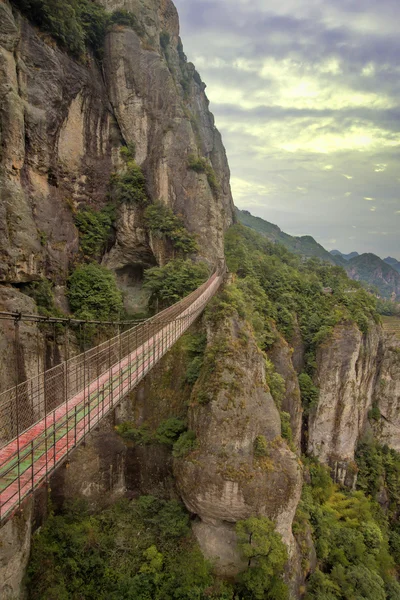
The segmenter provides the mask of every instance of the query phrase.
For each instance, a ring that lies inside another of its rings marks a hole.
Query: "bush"
[[[109,15],[102,6],[91,0],[78,0],[76,7],[76,13],[84,33],[86,44],[93,49],[96,56],[101,59],[103,57],[104,43],[106,33],[109,22]]]
[[[115,429],[118,435],[128,442],[132,442],[134,445],[139,445],[141,446],[153,443],[155,441],[154,436],[146,424],[144,424],[139,427],[135,427],[132,423],[128,422],[124,422],[116,426]]]
[[[216,176],[215,172],[212,166],[206,158],[202,157],[198,157],[194,155],[189,155],[188,160],[188,168],[197,172],[198,173],[205,173],[210,187],[213,193],[217,193],[220,188]]]
[[[173,446],[173,456],[176,458],[183,458],[197,448],[197,444],[196,435],[193,431],[187,431],[182,433],[178,439]]]
[[[291,426],[290,418],[290,414],[284,411],[280,412],[281,420],[281,435],[286,441],[287,439],[288,444],[291,445],[293,441],[293,436]]]
[[[268,444],[266,439],[264,435],[259,435],[255,438],[254,445],[254,456],[258,458],[267,456],[268,454]]]
[[[136,18],[132,13],[122,9],[114,11],[111,15],[110,21],[111,25],[116,24],[129,27],[137,30],[138,26]]]
[[[119,318],[122,310],[122,295],[117,287],[115,275],[107,269],[97,264],[92,263],[86,265],[78,266],[68,279],[68,296],[71,308],[77,318],[84,315],[86,319],[101,320],[115,320]]]
[[[105,251],[112,230],[112,226],[115,219],[115,206],[109,205],[98,212],[91,208],[88,208],[78,211],[74,217],[75,224],[79,230],[80,244],[80,248],[83,254],[87,257],[98,257]]]
[[[284,378],[280,374],[276,373],[273,363],[268,359],[266,359],[266,381],[269,388],[271,394],[278,409],[280,410],[283,398],[284,398],[286,390],[286,386]]]
[[[165,51],[170,43],[170,34],[166,31],[162,31],[160,34],[160,44],[164,51]]]
[[[125,162],[134,161],[136,153],[136,145],[134,142],[130,142],[120,148],[120,154],[123,159]]]
[[[301,396],[302,403],[305,413],[307,414],[317,406],[319,397],[319,389],[314,385],[312,380],[310,376],[306,373],[301,373],[298,378]]]
[[[158,301],[160,307],[168,307],[181,299],[196,289],[207,280],[208,274],[208,269],[205,263],[194,263],[189,260],[176,259],[168,263],[163,267],[154,267],[147,270],[144,275],[144,286],[150,293],[150,304],[154,306]]]
[[[144,217],[146,225],[153,234],[159,237],[165,237],[169,239],[176,249],[186,254],[196,252],[198,247],[194,236],[187,231],[182,219],[174,214],[170,208],[160,203],[156,203],[149,206],[145,211]]]
[[[136,204],[143,207],[149,203],[149,199],[146,190],[146,181],[143,173],[141,169],[133,160],[129,160],[126,164],[126,167],[124,172],[120,174],[114,174],[111,179],[111,195],[118,203]],[[127,152],[131,152],[129,147]],[[122,152],[126,155],[126,150]]]
[[[43,280],[30,283],[24,287],[23,291],[37,303],[39,314],[43,316],[63,316],[61,312],[56,307],[54,302],[53,285],[49,280]]]
[[[375,421],[379,421],[381,417],[381,413],[379,408],[377,404],[375,402],[372,406],[372,407],[368,413],[368,418],[371,420]]]
[[[161,443],[172,447],[178,439],[182,433],[186,430],[186,426],[184,422],[180,419],[172,417],[160,423],[159,427],[157,428],[156,437],[157,441]]]

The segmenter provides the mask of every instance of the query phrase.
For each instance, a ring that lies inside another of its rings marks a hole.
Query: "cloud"
[[[341,251],[355,250],[348,241],[353,226],[357,228],[357,250],[400,257],[400,242],[393,213],[400,214],[398,195],[398,165],[400,157],[400,38],[398,31],[400,4],[395,0],[352,2],[348,0],[282,0],[278,3],[267,3],[263,0],[236,0],[234,11],[230,0],[175,0],[181,18],[183,43],[189,60],[193,60],[208,86],[207,93],[227,150],[232,176],[232,186],[235,202],[294,234],[306,232],[321,240],[335,239]],[[378,197],[380,205],[365,211],[365,201],[375,202]],[[371,238],[368,233],[372,228],[388,234]]]

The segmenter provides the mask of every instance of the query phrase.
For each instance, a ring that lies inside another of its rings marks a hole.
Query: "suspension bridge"
[[[199,316],[221,285],[224,275],[224,268],[213,274],[208,281],[182,300],[147,320],[138,322],[104,342],[76,356],[69,358],[25,381],[16,383],[13,387],[0,394],[0,527],[8,520],[35,489],[48,480],[50,474],[68,458],[70,454],[87,436],[143,378]],[[16,361],[19,355],[19,325],[22,315],[14,313]],[[38,319],[32,315],[25,318]],[[49,319],[55,323],[61,320]],[[0,313],[5,318],[6,313]]]

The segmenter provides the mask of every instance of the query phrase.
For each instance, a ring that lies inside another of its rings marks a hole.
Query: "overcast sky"
[[[179,12],[184,48],[189,60],[194,62],[207,86],[207,93],[226,147],[231,171],[232,189],[236,205],[279,225],[283,230],[294,235],[311,234],[328,249],[338,248],[342,251],[374,252],[382,257],[390,255],[400,259],[400,33],[400,1],[394,0],[174,0]]]

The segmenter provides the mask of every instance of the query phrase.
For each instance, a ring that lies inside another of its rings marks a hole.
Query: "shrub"
[[[114,174],[111,179],[111,195],[118,203],[137,204],[144,207],[150,202],[146,190],[146,181],[143,173],[141,169],[133,160],[129,160],[126,164],[125,172],[118,174]]]
[[[172,417],[160,423],[156,433],[156,438],[160,443],[165,444],[172,447],[179,437],[186,429],[185,423],[180,419]]]
[[[160,34],[160,44],[164,51],[166,49],[170,43],[170,34],[166,31],[162,31]]]
[[[117,287],[115,275],[107,269],[97,264],[92,263],[77,267],[68,280],[68,296],[71,308],[77,318],[81,315],[85,314],[85,318],[101,320],[111,320],[119,318],[122,308],[122,295]]]
[[[165,237],[169,239],[177,250],[181,251],[186,254],[196,252],[198,247],[194,236],[187,231],[182,219],[174,214],[170,208],[160,203],[155,203],[146,208],[144,216],[146,224],[150,231],[160,237]]]
[[[136,445],[145,445],[150,444],[155,441],[151,431],[145,423],[139,427],[135,427],[131,422],[125,422],[120,424],[115,427],[116,432],[125,440],[133,443]]]
[[[13,4],[29,19],[43,30],[53,36],[59,44],[79,58],[83,56],[85,51],[85,44],[91,47],[98,57],[102,57],[105,33],[109,22],[109,18],[104,8],[91,0],[13,0]]]
[[[268,359],[266,359],[266,381],[269,388],[271,394],[278,409],[282,408],[280,407],[286,391],[286,386],[284,378],[280,374],[276,373],[273,363]]]
[[[173,446],[173,456],[176,458],[183,458],[197,448],[198,444],[196,438],[196,434],[192,431],[183,432]]]
[[[194,155],[189,155],[188,160],[188,168],[197,172],[198,173],[205,173],[210,187],[213,193],[217,193],[220,188],[216,176],[215,172],[212,166],[206,158],[202,157],[197,157]]]
[[[115,206],[109,205],[99,211],[89,208],[78,211],[73,218],[79,231],[80,243],[80,248],[83,254],[88,257],[92,256],[97,257],[101,255],[105,249],[111,233],[113,223],[115,219]]]
[[[200,286],[208,278],[208,269],[205,263],[194,263],[189,260],[176,259],[168,263],[163,267],[154,267],[147,270],[144,275],[144,286],[150,293],[150,304],[154,306],[158,301],[162,308],[170,306]]]
[[[196,356],[189,364],[185,374],[185,380],[189,385],[193,385],[199,377],[204,361],[204,356]]]
[[[24,293],[33,298],[37,305],[38,306],[39,314],[46,316],[50,316],[55,314],[55,310],[53,290],[53,284],[48,280],[43,280],[30,283],[24,288]]]
[[[368,413],[368,418],[371,420],[375,421],[379,421],[381,417],[381,413],[379,408],[377,404],[375,402],[372,406],[372,407]]]
[[[103,57],[104,41],[109,21],[109,16],[102,6],[91,0],[78,0],[76,7],[76,13],[84,33],[86,44],[92,48],[97,57],[101,59]]]
[[[132,161],[134,161],[136,153],[136,145],[134,142],[130,142],[120,148],[120,154],[123,159],[127,162]]]
[[[137,29],[138,27],[136,17],[132,13],[122,9],[114,11],[111,15],[110,19],[110,23],[130,27],[133,29]]]
[[[286,439],[289,445],[293,443],[293,437],[290,420],[290,414],[284,411],[280,412],[281,422],[281,434],[282,438]]]
[[[310,376],[306,373],[301,373],[298,378],[301,396],[302,403],[305,413],[308,414],[313,408],[317,406],[319,397],[319,389],[314,385],[312,380]]]
[[[264,435],[259,435],[255,438],[254,445],[254,456],[259,458],[260,457],[264,457],[268,455],[268,444],[266,439]]]

